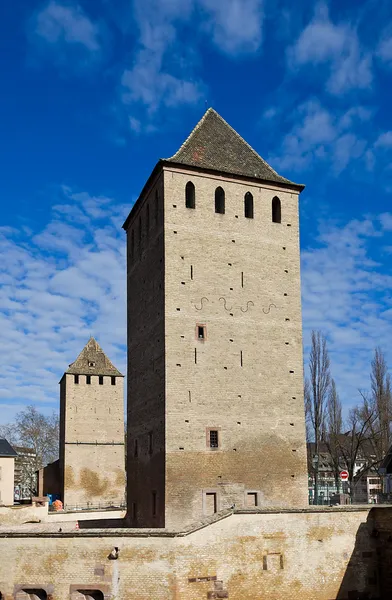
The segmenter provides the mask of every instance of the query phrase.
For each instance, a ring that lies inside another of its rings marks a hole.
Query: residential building
[[[7,506],[13,505],[14,499],[14,480],[15,458],[18,454],[6,439],[0,439],[0,505]]]

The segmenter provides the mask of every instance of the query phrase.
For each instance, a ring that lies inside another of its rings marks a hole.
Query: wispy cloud
[[[301,171],[307,168],[312,164],[315,166],[321,162],[328,162],[328,169],[338,174],[348,167],[350,162],[364,156],[367,145],[367,142],[359,131],[357,125],[369,121],[372,115],[372,110],[359,106],[353,107],[344,112],[330,111],[317,100],[312,99],[303,103],[291,113],[289,120],[293,123],[289,132],[283,139],[282,145],[278,155],[270,157],[271,162],[283,170]]]
[[[252,53],[257,52],[260,48],[262,39],[263,11],[263,4],[262,0],[198,0],[200,7],[204,14],[204,21],[203,26],[206,31],[212,34],[212,40],[216,47],[222,52],[232,56],[237,56],[241,54]]]
[[[390,257],[384,250],[392,241],[391,232],[392,214],[387,214],[351,221],[342,225],[324,223],[316,241],[302,252],[302,287],[305,353],[309,348],[311,329],[320,329],[327,335],[331,354],[333,375],[347,404],[354,404],[358,399],[358,388],[369,389],[369,368],[374,348],[378,344],[384,349],[391,365],[390,339],[392,330],[392,312],[390,308],[392,293],[392,278],[389,267]]]
[[[306,66],[315,66],[326,65],[328,72],[326,88],[331,94],[340,95],[354,89],[365,89],[371,87],[373,78],[371,53],[362,49],[356,27],[348,22],[335,23],[330,19],[326,3],[319,3],[316,8],[313,18],[303,30],[295,43],[288,49],[288,58],[289,66],[294,70]]]
[[[53,209],[51,219],[42,230],[32,233],[7,229],[0,231],[0,250],[3,257],[0,267],[2,286],[0,290],[0,322],[2,331],[0,389],[0,402],[21,404],[40,403],[57,406],[59,379],[69,363],[73,361],[91,335],[95,335],[116,365],[124,372],[126,360],[125,345],[125,241],[121,226],[126,210],[108,198],[91,196],[85,193],[76,193],[67,188],[63,188]]]
[[[55,63],[68,64],[74,68],[79,67],[96,59],[101,56],[102,42],[102,30],[100,26],[89,18],[78,4],[65,4],[51,0],[48,4],[34,14],[29,23],[29,37],[39,52]],[[76,53],[79,57],[78,64],[71,64]]]
[[[233,58],[258,51],[261,45],[263,16],[262,0],[148,0],[134,0],[134,9],[135,21],[139,30],[139,38],[131,66],[125,69],[122,75],[122,101],[128,108],[128,120],[130,128],[134,133],[151,132],[155,130],[157,114],[160,109],[177,109],[184,106],[194,106],[201,102],[207,87],[198,74],[200,59],[196,50],[202,43],[210,43],[219,51]]]

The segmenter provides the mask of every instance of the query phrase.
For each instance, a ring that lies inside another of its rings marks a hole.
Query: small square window
[[[88,366],[91,367],[95,367],[96,365],[96,363],[92,361],[89,361]]]
[[[210,448],[218,448],[218,430],[210,430],[209,432],[209,436]]]
[[[79,384],[79,375],[74,375],[74,382],[75,384]]]
[[[116,385],[116,378],[117,377],[113,376],[111,378],[111,385]]]
[[[86,377],[86,384],[89,384],[87,385],[91,384],[91,377],[92,376],[88,375]]]
[[[99,385],[103,385],[104,381],[104,380],[103,376],[99,376]]]

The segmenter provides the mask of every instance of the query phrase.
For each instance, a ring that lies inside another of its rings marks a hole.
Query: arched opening
[[[220,214],[224,214],[225,212],[225,193],[222,187],[221,188],[220,186],[216,188],[215,193],[215,212]]]
[[[281,223],[281,202],[279,198],[278,197],[274,197],[272,201],[272,221],[275,223]]]
[[[24,598],[27,600],[47,600],[47,595],[46,591],[41,588],[25,588],[22,590],[22,594],[18,593],[16,596],[17,600]]]
[[[88,600],[104,600],[104,595],[102,591],[98,590],[79,590],[77,591],[81,594],[83,599]]]
[[[185,191],[185,202],[186,208],[196,209],[195,208],[195,188],[194,184],[190,181],[186,184]]]
[[[249,192],[248,191],[245,195],[244,200],[244,209],[245,217],[248,218],[253,219],[254,215],[254,206],[253,195]]]

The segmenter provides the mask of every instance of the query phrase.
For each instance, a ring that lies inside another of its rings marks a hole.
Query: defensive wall
[[[342,507],[320,509],[310,507],[303,510],[239,510],[218,514],[183,531],[147,529],[108,528],[109,520],[99,529],[84,529],[100,523],[81,524],[81,530],[75,530],[70,522],[58,530],[60,523],[49,525],[0,528],[0,597],[4,600],[35,597],[62,600],[85,598],[103,598],[107,600],[204,600],[210,598],[229,598],[233,600],[315,600],[392,598],[390,559],[392,555],[392,508]],[[37,596],[25,595],[34,589]]]

